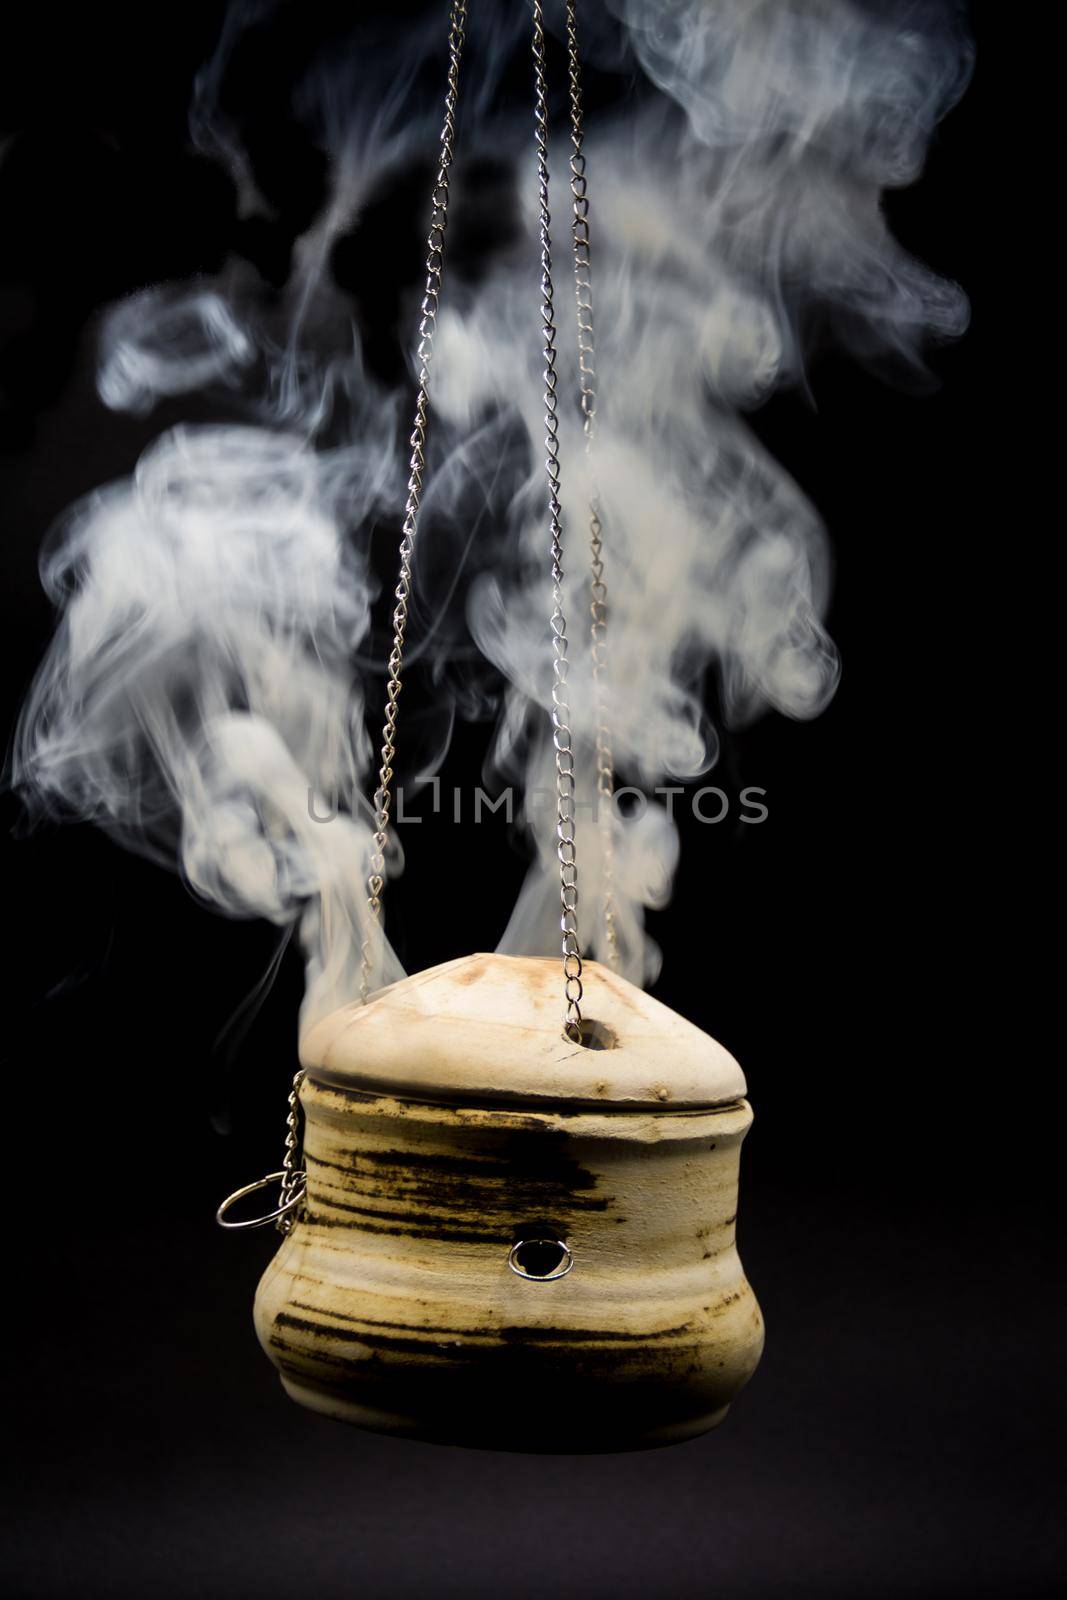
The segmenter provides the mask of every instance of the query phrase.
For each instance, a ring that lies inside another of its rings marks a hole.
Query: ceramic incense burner
[[[453,1443],[515,1450],[600,1451],[646,1447],[688,1438],[717,1424],[760,1360],[763,1321],[735,1248],[739,1150],[752,1119],[741,1068],[717,1042],[609,970],[587,963],[588,1043],[580,1047],[560,1036],[558,962],[478,953],[420,973],[324,1019],[302,1041],[306,1208],[261,1279],[254,1308],[257,1333],[291,1397],[312,1409],[368,1428]]]

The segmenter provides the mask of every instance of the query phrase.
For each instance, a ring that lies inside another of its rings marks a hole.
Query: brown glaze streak
[[[313,1225],[338,1226],[337,1212],[360,1219],[356,1225],[372,1232],[464,1243],[499,1243],[507,1240],[517,1219],[553,1217],[564,1232],[577,1213],[604,1213],[611,1208],[611,1197],[594,1194],[599,1180],[560,1147],[565,1134],[549,1140],[509,1131],[487,1156],[406,1150],[353,1149],[349,1154],[332,1142],[322,1141],[330,1153],[316,1151],[314,1131],[310,1129],[305,1158],[309,1174],[309,1220]],[[326,1174],[337,1174],[340,1182],[331,1182]]]
[[[539,1328],[532,1339],[529,1328],[505,1328],[492,1335],[473,1333],[468,1330],[456,1330],[450,1338],[426,1339],[413,1334],[383,1333],[328,1324],[281,1311],[276,1317],[272,1343],[292,1354],[318,1356],[318,1340],[323,1339],[364,1346],[369,1349],[405,1355],[416,1354],[423,1358],[460,1360],[485,1358],[486,1352],[512,1346],[546,1347],[559,1344],[582,1344],[594,1349],[630,1344],[640,1347],[678,1341],[681,1334],[693,1334],[690,1324],[653,1334],[608,1334],[595,1330]],[[285,1329],[312,1336],[317,1346],[309,1351],[306,1345],[285,1340],[278,1331]]]
[[[483,1244],[489,1242],[497,1244],[507,1243],[501,1231],[477,1230],[469,1226],[455,1227],[438,1218],[419,1218],[401,1214],[402,1226],[392,1222],[371,1219],[387,1218],[391,1215],[332,1201],[326,1202],[331,1208],[360,1216],[360,1221],[355,1225],[344,1217],[330,1216],[310,1202],[305,1224],[310,1228],[344,1229],[350,1232],[354,1226],[367,1233],[402,1237],[430,1238],[453,1243]]]
[[[505,1342],[528,1339],[530,1330],[524,1326],[504,1326],[482,1329],[459,1328],[433,1324],[410,1324],[363,1316],[352,1316],[339,1311],[325,1310],[309,1303],[294,1299],[290,1302],[295,1309],[312,1313],[318,1318],[324,1315],[343,1323],[374,1329],[389,1329],[407,1335],[419,1333],[444,1335],[453,1340],[466,1339],[500,1340]],[[537,1328],[537,1342],[557,1343],[578,1342],[611,1344],[652,1340],[664,1341],[692,1333],[694,1325],[688,1322],[680,1326],[647,1332],[604,1331],[546,1326]],[[315,1320],[306,1325],[324,1333],[343,1333],[331,1323]]]
[[[390,1104],[395,1116],[408,1107],[437,1112],[444,1106],[456,1111],[483,1111],[504,1112],[513,1127],[535,1132],[541,1136],[564,1135],[564,1130],[551,1126],[555,1121],[585,1117],[590,1114],[627,1116],[642,1112],[663,1113],[663,1106],[654,1093],[631,1099],[574,1098],[566,1105],[546,1098],[542,1114],[522,1114],[515,1108],[520,1104],[530,1104],[529,1097],[522,1103],[506,1091],[473,1093],[465,1092],[461,1102],[445,1091],[436,1099],[423,1088],[404,1093],[402,1101],[397,1101],[397,1090],[393,1083],[361,1074],[361,1088],[353,1088],[333,1075],[329,1069],[321,1065],[308,1070],[308,1078],[318,1092],[369,1107]],[[736,1113],[744,1104],[744,1100],[734,1099],[705,1105],[670,1108],[671,1119],[697,1119],[715,1115]],[[577,1050],[573,1054],[577,1060],[585,1051]]]
[[[344,1181],[340,1186],[343,1193],[367,1200],[382,1200],[395,1203],[422,1202],[429,1208],[453,1214],[460,1210],[477,1214],[507,1210],[510,1214],[544,1208],[547,1199],[556,1198],[557,1207],[573,1212],[605,1212],[611,1204],[607,1198],[578,1194],[561,1186],[533,1185],[519,1186],[501,1173],[476,1184],[463,1178],[453,1182],[443,1178],[438,1183],[408,1181],[401,1166],[375,1172],[373,1182],[366,1182],[366,1176],[353,1169],[309,1154],[307,1166],[337,1172],[345,1178],[365,1176],[363,1182]],[[322,1197],[325,1202],[335,1190],[328,1183],[323,1186]]]
[[[487,1171],[477,1179],[460,1176],[453,1178],[443,1170],[437,1180],[422,1178],[408,1178],[406,1170],[408,1163],[401,1164],[398,1155],[392,1155],[390,1165],[377,1167],[372,1173],[364,1171],[361,1159],[357,1157],[343,1163],[326,1159],[317,1153],[309,1158],[317,1165],[349,1177],[361,1178],[365,1181],[361,1192],[371,1195],[386,1193],[403,1193],[422,1198],[442,1197],[448,1203],[455,1197],[478,1206],[491,1201],[504,1189],[514,1194],[513,1172],[502,1163],[495,1171]],[[578,1194],[568,1187],[566,1191],[577,1207],[593,1210],[606,1210],[607,1201]],[[378,1181],[370,1188],[364,1187],[368,1179]],[[345,1188],[355,1187],[346,1183]]]

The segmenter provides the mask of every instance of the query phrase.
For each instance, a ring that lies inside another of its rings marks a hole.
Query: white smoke
[[[233,262],[219,281],[151,289],[119,305],[102,325],[99,394],[110,407],[146,412],[160,399],[220,384],[247,396],[249,423],[164,434],[130,479],[71,511],[45,555],[45,582],[63,617],[21,719],[13,775],[32,801],[96,819],[134,847],[179,866],[196,892],[229,912],[300,924],[310,972],[306,1021],[358,993],[373,767],[358,656],[366,654],[374,587],[368,571],[369,523],[403,505],[410,379],[383,379],[331,270],[335,250],[411,163],[435,160],[444,70],[443,7],[426,20],[357,26],[349,45],[315,61],[294,87],[292,114],[332,158],[330,198],[298,240],[286,295],[272,304],[249,269]],[[899,249],[881,214],[882,191],[917,177],[933,127],[965,87],[971,55],[953,5],[804,0],[593,0],[578,7],[592,64],[641,72],[622,109],[587,118],[600,405],[595,471],[604,527],[611,723],[619,780],[649,786],[706,772],[718,749],[700,694],[708,665],[717,667],[727,717],[740,722],[770,707],[795,718],[817,715],[835,691],[839,664],[821,623],[828,597],[827,543],[816,512],[740,419],[778,385],[802,380],[806,329],[814,318],[862,358],[920,361],[924,339],[959,335],[967,319],[963,295]],[[478,203],[479,157],[496,163],[486,204],[491,236],[472,273],[448,263],[432,385],[431,460],[416,557],[411,658],[435,661],[444,696],[452,657],[482,654],[481,705],[497,672],[506,684],[492,758],[498,772],[534,791],[551,791],[549,598],[531,112],[514,102],[529,21],[524,5],[484,0],[472,6],[461,83],[453,230]],[[566,132],[552,154],[571,697],[579,753],[581,935],[589,954],[603,953],[598,836],[590,824],[595,718],[589,660],[588,475],[579,423]],[[643,929],[644,910],[665,902],[678,851],[673,824],[660,806],[617,825],[616,901],[623,970],[639,982],[654,977],[659,957]],[[229,163],[246,213],[269,211],[224,92],[233,54],[271,6],[233,6],[218,54],[200,78],[192,122],[199,144]],[[533,808],[535,860],[501,948],[547,954],[559,948],[554,810]],[[400,970],[382,940],[373,952],[377,982]],[[309,817],[308,794],[341,811],[328,827]]]

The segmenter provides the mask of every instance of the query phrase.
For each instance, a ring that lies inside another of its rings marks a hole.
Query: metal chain
[[[306,1185],[306,1173],[296,1165],[300,1148],[299,1129],[299,1092],[305,1077],[304,1069],[300,1069],[294,1076],[289,1095],[282,1171],[283,1175],[280,1184],[280,1203],[284,1208]],[[276,1227],[281,1234],[287,1235],[298,1219],[300,1210],[298,1206],[278,1217]]]
[[[597,383],[588,192],[576,0],[567,0],[566,17],[572,150],[570,164],[573,205],[572,234],[578,334],[578,367],[586,456],[591,478],[589,513],[591,572],[590,643],[595,710],[596,785],[600,827],[602,884],[601,895],[607,964],[616,971],[619,964],[614,891],[614,763],[609,721],[607,670],[607,594],[603,558],[602,520],[593,464],[593,451],[597,425]]]
[[[577,915],[578,891],[575,840],[575,771],[568,689],[568,643],[563,602],[562,535],[556,363],[556,344],[549,197],[548,138],[543,0],[533,0],[533,54],[535,74],[535,133],[539,210],[545,461],[548,485],[552,611],[550,622],[553,649],[552,722],[555,753],[557,810],[557,853],[560,869],[560,897],[565,1008],[563,1033],[574,1042],[581,1042],[582,961],[579,947]]]
[[[242,1231],[266,1226],[273,1221],[281,1234],[287,1235],[303,1213],[306,1190],[306,1171],[296,1165],[300,1148],[299,1127],[300,1106],[299,1094],[306,1073],[301,1069],[294,1076],[289,1095],[283,1165],[281,1169],[238,1189],[229,1195],[216,1210],[216,1222],[225,1229]],[[234,1220],[231,1214],[235,1205],[247,1197],[268,1188],[277,1182],[280,1190],[278,1206],[263,1215]]]
[[[563,566],[555,323],[549,185],[545,39],[542,0],[532,0],[535,89],[535,133],[539,211],[545,465],[548,483],[553,663],[552,720],[557,786],[557,854],[559,865],[566,1038],[581,1043],[583,968],[578,937],[578,889],[575,834],[576,778],[570,718],[568,640],[563,601]],[[412,581],[412,562],[422,496],[427,430],[429,372],[434,351],[455,140],[459,76],[467,15],[467,0],[452,0],[449,25],[447,86],[418,331],[418,384],[405,508],[401,534],[387,693],[375,803],[375,829],[367,883],[370,922],[380,926],[405,638]],[[590,473],[598,410],[588,203],[576,0],[566,0],[566,14],[571,130],[572,231],[583,430]],[[606,825],[602,832],[604,921],[609,964],[618,967],[613,886],[613,759],[608,720],[606,665],[607,590],[604,576],[602,526],[594,478],[590,494],[591,650],[596,710],[597,797],[608,804]],[[280,1178],[280,1204],[274,1214],[278,1231],[287,1236],[301,1213],[307,1173],[297,1165],[300,1148],[300,1091],[306,1072],[296,1072],[289,1094],[282,1170],[229,1196],[216,1215],[223,1226],[258,1226],[260,1222],[226,1223],[223,1217],[234,1201]],[[361,1000],[368,997],[372,958],[370,929],[361,947]]]
[[[372,922],[379,925],[385,870],[384,858],[391,815],[393,768],[404,645],[412,580],[412,561],[422,494],[427,430],[429,371],[433,354],[442,278],[444,242],[448,211],[450,171],[454,156],[459,74],[467,13],[467,0],[451,0],[449,29],[447,84],[438,169],[432,196],[432,212],[427,244],[426,275],[418,331],[417,359],[419,368],[415,415],[410,441],[409,477],[399,551],[399,574],[394,596],[392,647],[388,662],[387,701],[382,735],[378,786],[374,794],[375,828],[367,882],[368,906]],[[301,1144],[299,1130],[299,1092],[306,1074],[301,1069],[295,1074],[289,1094],[283,1162],[280,1178],[280,1203],[275,1213],[277,1231],[287,1236],[300,1215],[307,1174],[297,1165]],[[371,937],[369,928],[361,946],[361,999],[367,999],[372,961]],[[232,1202],[272,1181],[267,1178],[232,1194],[219,1209],[216,1217],[225,1226],[259,1226],[259,1221],[228,1225],[223,1219]]]
[[[367,882],[368,906],[372,925],[380,925],[382,892],[385,880],[385,853],[390,823],[401,675],[412,578],[412,560],[423,488],[427,426],[429,371],[433,354],[442,278],[444,242],[449,202],[449,177],[454,155],[459,74],[467,12],[467,0],[452,0],[450,11],[447,84],[438,171],[432,194],[432,216],[428,239],[425,286],[421,306],[416,356],[419,366],[417,398],[412,432],[406,503],[399,550],[399,573],[394,599],[392,647],[388,663],[387,698],[382,734],[378,786],[374,794],[375,828]],[[361,947],[361,1000],[368,997],[372,963],[372,933],[368,927]]]

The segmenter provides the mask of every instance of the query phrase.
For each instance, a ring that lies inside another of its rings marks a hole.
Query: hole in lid
[[[517,1243],[512,1252],[512,1259],[523,1274],[533,1278],[548,1278],[566,1263],[568,1253],[566,1248],[559,1240],[548,1238],[530,1238]]]
[[[617,1047],[618,1043],[617,1034],[607,1025],[594,1019],[583,1018],[579,1026],[579,1042],[582,1047],[592,1050],[609,1050]]]

